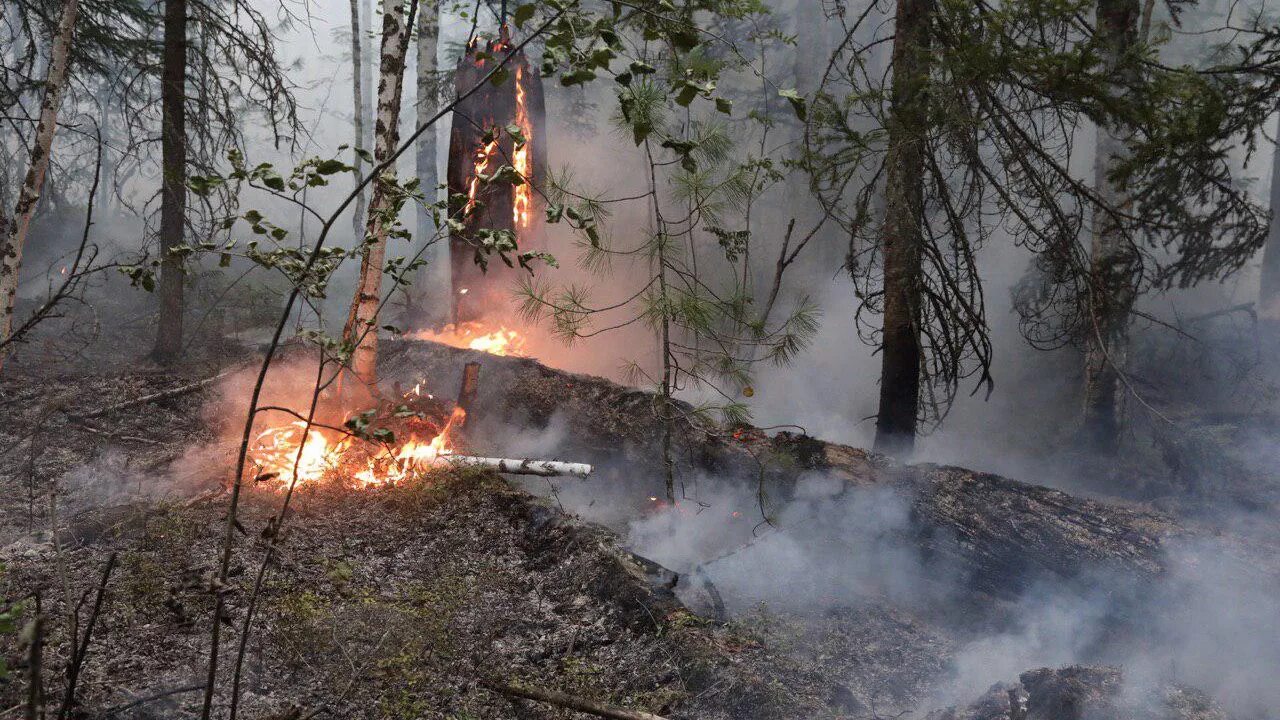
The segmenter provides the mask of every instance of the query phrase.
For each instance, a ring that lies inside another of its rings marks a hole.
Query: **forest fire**
[[[399,432],[373,434],[365,436],[335,428],[312,425],[308,432],[306,422],[299,420],[268,428],[257,435],[250,453],[251,460],[257,469],[259,482],[269,482],[280,488],[318,483],[331,473],[349,477],[357,488],[396,484],[432,467],[440,467],[440,459],[453,453],[451,435],[465,420],[466,412],[461,408],[454,408],[441,428],[422,416],[411,412],[411,405],[404,405],[398,415],[408,415],[396,428]],[[408,403],[422,397],[419,384],[402,398]]]
[[[412,339],[425,340],[442,343],[454,347],[476,350],[500,356],[526,356],[527,339],[517,331],[500,326],[495,330],[490,330],[479,322],[465,322],[458,324],[449,324],[439,331],[426,330],[408,335]]]

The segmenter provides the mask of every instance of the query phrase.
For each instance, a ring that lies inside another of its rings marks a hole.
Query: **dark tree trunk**
[[[162,120],[162,172],[160,240],[161,265],[158,289],[159,317],[156,340],[152,355],[160,363],[173,363],[181,353],[183,334],[183,291],[185,273],[181,259],[172,254],[172,250],[183,243],[186,199],[185,175],[186,155],[185,81],[187,44],[187,23],[186,0],[166,0],[164,23],[161,100]]]
[[[1277,144],[1273,152],[1273,164],[1271,176],[1270,207],[1272,214],[1269,236],[1263,251],[1258,308],[1261,317],[1273,323],[1280,322],[1280,135],[1278,135]],[[1280,122],[1276,129],[1280,133]]]
[[[353,129],[356,149],[369,150],[366,140],[365,120],[368,106],[367,98],[368,86],[365,80],[365,53],[364,28],[361,22],[359,0],[349,0],[351,18],[353,75]],[[352,219],[355,236],[359,239],[365,225],[366,206],[366,191],[362,189],[357,196]],[[359,153],[354,153],[352,165],[355,182],[359,184],[363,176],[362,166],[364,161]]]
[[[919,412],[922,352],[920,325],[922,268],[922,246],[923,178],[928,126],[928,87],[930,67],[930,26],[934,9],[933,0],[900,0],[897,6],[893,55],[892,105],[890,119],[885,218],[881,234],[884,257],[884,305],[881,383],[875,447],[878,451],[894,454],[908,454],[913,450]]]
[[[1136,259],[1135,250],[1126,237],[1118,219],[1104,208],[1094,210],[1088,302],[1083,430],[1094,450],[1108,453],[1116,451],[1119,436],[1118,395],[1121,368],[1126,350],[1129,318],[1135,298],[1133,287]],[[1139,5],[1137,0],[1099,0],[1097,8],[1097,33],[1106,44],[1105,59],[1114,77],[1131,79],[1134,64],[1128,59],[1138,36]],[[1124,188],[1112,181],[1111,172],[1124,153],[1123,129],[1099,126],[1095,161],[1095,185],[1098,194],[1109,207],[1124,210],[1131,205]],[[1116,92],[1125,92],[1127,83],[1123,82]]]
[[[419,126],[424,125],[437,110],[437,59],[439,39],[439,0],[423,0],[419,9],[417,31],[417,72],[416,119]],[[435,279],[442,277],[437,267],[438,260],[443,254],[434,243],[423,250],[422,258],[426,263],[415,275],[407,293],[408,303],[406,325],[411,326],[435,326],[444,322],[448,311],[447,288],[441,288]],[[428,203],[438,199],[437,132],[434,126],[419,137],[415,150],[416,173]],[[431,243],[436,233],[431,210],[419,203],[416,214],[416,243]]]
[[[510,314],[512,284],[523,269],[509,269],[495,258],[484,271],[475,263],[476,233],[483,229],[511,231],[515,233],[520,252],[542,247],[540,197],[536,191],[528,192],[530,204],[518,222],[514,214],[517,188],[503,183],[474,184],[477,163],[484,162],[484,175],[492,174],[501,164],[516,167],[526,179],[527,187],[542,187],[546,169],[545,103],[540,77],[522,53],[517,53],[507,65],[510,75],[501,85],[488,84],[454,109],[447,170],[451,216],[461,218],[465,229],[450,236],[452,303],[451,320],[457,323]],[[493,61],[475,57],[479,41],[458,62],[455,85],[460,92],[473,88],[489,71]],[[522,124],[519,117],[520,105],[524,105],[527,166],[521,171],[512,139],[500,132],[494,145],[487,148],[482,139],[490,129]],[[485,47],[490,57],[504,57],[511,42],[505,36]],[[466,211],[473,195],[474,210]]]

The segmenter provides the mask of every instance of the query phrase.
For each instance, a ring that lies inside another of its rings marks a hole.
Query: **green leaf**
[[[514,24],[518,28],[522,28],[534,15],[537,7],[532,3],[528,3],[517,7],[512,16]]]
[[[778,94],[789,101],[797,117],[803,122],[807,119],[807,100],[794,89],[782,89]]]
[[[316,172],[322,175],[329,175],[344,172],[350,169],[345,163],[337,159],[329,159],[318,162],[316,166]]]
[[[717,111],[727,115],[731,115],[733,104],[731,100],[724,98],[715,98],[715,104]]]

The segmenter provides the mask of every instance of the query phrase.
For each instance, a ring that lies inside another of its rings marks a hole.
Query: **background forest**
[[[1273,717],[1280,706],[1275,512],[1280,331],[1280,6],[1263,0],[350,0],[6,0],[0,31],[0,455],[4,462],[0,702],[18,717],[569,717],[570,710],[607,717]]]

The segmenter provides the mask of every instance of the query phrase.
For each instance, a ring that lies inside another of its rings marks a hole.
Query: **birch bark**
[[[394,221],[394,202],[389,196],[388,190],[394,182],[395,168],[388,166],[372,184],[373,190],[365,227],[360,274],[344,331],[344,338],[355,345],[351,366],[358,377],[368,385],[376,384],[377,334],[377,321],[381,295],[381,284],[389,230]],[[390,158],[399,143],[399,123],[402,103],[404,72],[411,25],[417,8],[417,0],[403,4],[398,0],[384,0],[379,89],[375,134],[375,168]]]
[[[33,147],[29,156],[28,167],[11,220],[7,222],[0,216],[0,229],[3,233],[3,243],[0,247],[0,338],[8,338],[12,330],[21,261],[31,221],[45,181],[62,97],[65,88],[69,58],[79,6],[78,0],[67,0],[51,50],[44,95]],[[3,368],[3,356],[0,356],[0,368]]]

